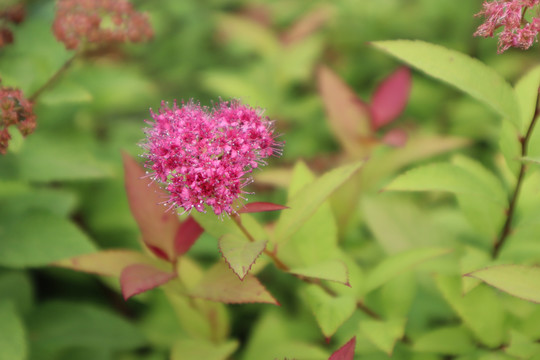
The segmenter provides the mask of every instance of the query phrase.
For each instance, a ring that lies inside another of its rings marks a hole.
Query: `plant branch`
[[[512,224],[519,196],[526,170],[526,164],[522,161],[519,173],[515,187],[510,201],[506,220],[502,229],[499,237],[495,243],[493,249],[492,256],[495,260],[499,254],[501,250],[512,230]],[[538,117],[540,114],[540,97],[537,93],[537,98],[536,109],[531,122],[528,128],[525,136],[520,138],[521,148],[521,157],[523,158],[527,156],[528,150],[528,144]]]
[[[31,102],[35,102],[40,95],[47,89],[54,85],[63,74],[71,65],[78,55],[76,52],[72,57],[67,60],[52,76],[48,81],[43,84],[40,88],[31,95],[29,99]]]
[[[288,266],[281,261],[274,252],[272,252],[265,248],[263,252],[272,259],[275,265],[280,269],[287,272],[290,270]],[[240,215],[236,214],[235,213],[232,217],[234,221],[242,232],[248,239],[250,242],[254,242],[255,240],[248,230],[243,226]]]
[[[317,279],[312,279],[304,276],[298,275],[294,275],[298,278],[304,282],[317,285],[322,289],[328,294],[336,298],[338,295],[335,291]],[[287,272],[291,269],[285,264],[277,257],[276,253],[265,249],[264,253],[272,259],[276,267],[283,271]],[[374,319],[380,320],[381,318],[379,315],[369,308],[361,301],[356,301],[356,307],[363,312],[369,316]],[[238,214],[231,216],[239,228],[248,239],[250,242],[254,242],[255,240],[248,230],[244,227]]]

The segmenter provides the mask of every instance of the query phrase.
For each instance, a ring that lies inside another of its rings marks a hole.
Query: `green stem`
[[[523,182],[526,170],[526,165],[522,160],[519,173],[513,193],[509,202],[509,207],[507,213],[507,217],[500,234],[493,247],[492,257],[496,259],[500,253],[501,250],[512,230],[512,224],[519,196]],[[538,93],[537,98],[536,109],[531,122],[528,128],[525,136],[520,138],[521,148],[521,157],[523,158],[527,156],[528,150],[528,144],[538,117],[540,114],[540,98]]]
[[[63,74],[71,65],[78,55],[76,52],[72,57],[67,60],[53,75],[53,76],[28,98],[31,102],[35,102],[40,95],[47,89],[54,85]]]
[[[314,279],[308,278],[304,276],[298,275],[294,275],[298,278],[304,282],[317,285],[327,293],[334,297],[339,296],[336,292],[318,279]],[[277,256],[277,254],[265,248],[264,253],[272,259],[276,267],[286,272],[290,272],[290,268],[280,260]],[[249,232],[243,225],[241,221],[240,215],[236,214],[231,216],[239,228],[248,239],[250,242],[254,242],[255,240]],[[379,315],[369,308],[361,301],[357,301],[356,306],[357,308],[369,316],[374,319],[380,320],[381,318]]]
[[[265,248],[264,253],[271,258],[276,266],[277,267],[282,270],[287,272],[290,270],[287,265],[282,262],[277,256],[276,254],[272,252]],[[250,242],[254,242],[255,240],[251,234],[249,232],[243,225],[239,214],[234,214],[232,217],[234,221],[242,232],[248,239]]]

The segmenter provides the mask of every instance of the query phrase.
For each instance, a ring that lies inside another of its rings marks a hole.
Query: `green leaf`
[[[322,347],[316,344],[313,339],[320,339],[320,333],[316,326],[302,318],[298,318],[299,312],[286,314],[280,309],[270,308],[257,319],[257,321],[250,334],[249,340],[245,348],[242,360],[262,359],[296,359],[327,360],[329,355]]]
[[[238,94],[250,94],[249,96],[250,102],[266,107],[273,102],[268,93],[268,89],[256,82],[258,74],[252,71],[247,74],[243,72],[218,69],[206,71],[202,76],[202,82],[207,89],[214,93],[221,94],[227,97],[233,97]]]
[[[92,94],[81,85],[73,82],[67,81],[63,81],[50,89],[49,91],[44,92],[39,101],[44,104],[51,105],[62,105],[72,103],[84,103],[91,102],[93,98]]]
[[[515,90],[516,96],[521,112],[521,121],[520,134],[525,135],[533,119],[536,108],[539,88],[540,88],[540,66],[536,66],[525,74],[515,85]]]
[[[371,291],[383,285],[398,275],[410,270],[415,266],[424,262],[449,253],[453,250],[445,248],[437,248],[429,247],[427,248],[419,248],[406,251],[397,254],[386,258],[369,273],[366,280],[366,293]]]
[[[383,193],[372,196],[366,195],[362,197],[361,204],[366,223],[378,242],[386,252],[391,255],[420,246],[436,246],[450,243],[452,241],[451,236],[445,229],[434,221],[433,217],[434,213],[431,209],[427,211],[423,209],[417,204],[410,199],[405,197],[399,193]]]
[[[452,158],[451,163],[465,170],[473,176],[486,188],[485,193],[499,200],[496,201],[502,201],[507,198],[506,192],[501,182],[494,173],[485,168],[481,163],[471,158],[460,155],[457,155]]]
[[[72,223],[65,219],[49,213],[33,212],[14,219],[4,218],[0,219],[0,264],[3,266],[19,268],[41,266],[47,265],[53,262],[83,254],[94,252],[95,248],[86,235]]]
[[[356,300],[350,296],[341,296],[335,297],[328,294],[320,287],[316,285],[308,285],[303,292],[304,297],[309,307],[315,316],[317,322],[324,336],[328,339],[335,334],[335,333],[344,322],[351,317],[356,308]]]
[[[303,41],[294,43],[284,47],[278,56],[278,70],[282,75],[280,80],[283,86],[288,86],[293,82],[305,82],[310,80],[314,70],[314,66],[320,57],[320,54],[324,44],[321,37],[311,37]]]
[[[472,331],[477,339],[485,345],[491,347],[497,347],[504,341],[505,335],[505,329],[504,327],[506,314],[498,296],[494,290],[486,286],[478,286],[463,297],[462,293],[460,277],[456,276],[447,276],[439,275],[436,279],[437,286],[445,299],[459,316],[467,327]]]
[[[510,355],[520,359],[531,359],[535,355],[540,354],[540,344],[524,335],[514,330],[510,330],[510,334],[511,338],[509,346],[505,348],[505,352]]]
[[[257,278],[249,274],[245,276],[241,281],[228,267],[225,263],[218,263],[209,269],[199,283],[193,289],[189,290],[189,295],[193,297],[225,303],[268,303],[278,305],[278,303],[274,298],[257,279]]]
[[[137,319],[137,325],[145,335],[152,347],[160,348],[171,348],[175,342],[182,338],[190,337],[182,327],[173,307],[172,301],[169,301],[164,291],[157,291],[150,296],[146,297],[145,302],[146,311]],[[191,308],[187,312],[194,312]],[[189,301],[190,299],[183,297]]]
[[[409,316],[413,302],[417,294],[418,287],[416,275],[410,272],[403,272],[395,277],[380,288],[380,290],[375,294],[378,307],[378,313],[385,319],[405,318]]]
[[[84,347],[78,347],[74,348],[64,349],[58,352],[58,358],[53,358],[56,360],[114,360],[114,355],[113,351],[108,349],[104,349]]]
[[[340,256],[338,241],[337,225],[335,222],[330,205],[329,203],[323,203],[319,208],[299,229],[296,233],[292,235],[289,241],[277,248],[278,257],[286,264],[290,267],[296,268],[300,268],[321,263],[341,257]],[[317,247],[312,245],[317,243]]]
[[[372,158],[367,162],[362,169],[362,185],[363,189],[374,189],[379,190],[380,186],[379,182],[386,177],[394,174],[401,168],[422,160],[457,149],[467,146],[470,142],[469,140],[462,138],[443,136],[433,136],[411,135],[411,137],[405,146],[401,148],[379,154],[374,154]]]
[[[202,359],[209,360],[224,360],[229,359],[231,354],[238,348],[238,341],[233,340],[220,344],[216,344],[208,340],[196,339],[183,339],[175,343],[172,350],[171,360],[198,360]]]
[[[315,212],[291,237],[285,244],[281,244],[277,249],[278,256],[284,263],[293,268],[300,268],[324,262],[328,260],[339,258],[338,239],[338,229],[329,202],[325,201]],[[302,162],[298,162],[295,166],[292,181],[289,188],[288,197],[292,198],[301,188],[314,181],[315,177],[306,165]],[[312,246],[315,242],[318,246]]]
[[[300,160],[296,162],[292,170],[292,177],[288,189],[288,202],[305,186],[314,182],[316,178],[315,174],[310,170],[306,163]]]
[[[11,183],[0,183],[0,211],[0,217],[10,216],[16,214],[22,214],[30,210],[40,210],[49,211],[59,216],[66,217],[74,210],[77,204],[77,199],[74,193],[63,189],[35,188],[21,185],[18,189],[13,188]]]
[[[449,355],[463,355],[471,353],[476,348],[470,334],[471,333],[461,326],[449,326],[436,329],[422,335],[414,343],[413,351],[420,352],[426,352]]]
[[[481,280],[492,286],[512,295],[531,302],[540,303],[540,267],[532,266],[510,265],[498,265],[475,271],[468,274],[467,275]]]
[[[118,249],[116,250],[105,250],[98,252],[79,256],[58,261],[52,264],[52,265],[71,269],[77,271],[107,276],[114,276],[119,277],[123,269],[131,265],[139,263],[153,264],[155,262],[150,257],[140,252],[129,250]]]
[[[367,338],[378,348],[390,356],[393,352],[394,346],[397,340],[403,337],[405,325],[405,319],[395,319],[384,321],[366,319],[361,321],[360,325],[360,329]]]
[[[466,217],[473,227],[478,232],[485,235],[486,242],[490,245],[493,238],[497,236],[502,227],[506,216],[505,209],[500,206],[486,206],[484,198],[467,194],[457,194],[458,202]],[[470,158],[462,156],[456,156],[452,159],[452,163],[465,170],[473,176],[485,189],[486,197],[489,193],[499,203],[507,198],[506,191],[501,182],[492,172],[488,170],[476,161]]]
[[[182,295],[174,294],[171,292],[165,292],[171,305],[172,305],[177,317],[174,319],[175,323],[179,323],[182,329],[192,338],[200,338],[212,341],[222,341],[226,340],[229,334],[229,316],[225,305],[220,303],[198,299],[193,299]]]
[[[232,234],[226,234],[219,239],[219,248],[226,262],[239,278],[241,280],[243,280],[257,259],[266,248],[267,240],[262,240],[251,242],[242,237]]]
[[[495,71],[479,61],[459,52],[436,45],[420,41],[399,40],[395,41],[380,41],[371,43],[376,47],[430,75],[449,84],[470,95],[491,107],[504,117],[520,128],[520,110],[515,93],[510,85]]]
[[[274,237],[277,243],[284,243],[289,239],[337,188],[348,180],[355,172],[359,170],[363,163],[362,161],[346,165],[330,171],[303,188],[291,198],[287,205],[291,209],[282,213],[276,225]]]
[[[289,273],[306,277],[311,278],[326,280],[337,282],[349,286],[348,270],[346,264],[339,260],[333,260],[331,261],[327,261],[322,263],[316,264],[301,268],[294,268],[289,270]]]
[[[491,254],[486,251],[481,250],[470,246],[465,246],[464,253],[460,259],[460,273],[465,274],[481,268],[485,266],[490,263],[491,259]],[[481,283],[481,281],[475,278],[467,276],[462,276],[462,291],[463,295],[465,295]]]
[[[15,306],[17,312],[23,315],[27,315],[31,310],[34,305],[34,291],[31,277],[24,271],[6,271],[4,272],[0,272],[0,301],[11,301]]]
[[[22,321],[16,311],[14,304],[10,301],[0,300],[0,332],[3,336],[0,336],[0,360],[26,360],[28,351],[27,349],[26,332]]]
[[[278,40],[272,32],[261,24],[246,17],[223,15],[218,17],[217,22],[220,32],[238,47],[243,47],[247,50],[251,50],[262,56],[274,56],[280,47]]]
[[[29,328],[32,335],[32,343],[35,348],[54,349],[78,346],[83,346],[108,349],[124,350],[137,348],[145,344],[145,340],[137,328],[120,316],[107,310],[91,305],[62,301],[46,302],[30,317]]]
[[[21,176],[24,180],[39,182],[64,181],[70,181],[88,179],[95,179],[109,177],[113,175],[113,171],[111,164],[97,157],[97,145],[89,140],[89,138],[75,135],[69,137],[56,134],[48,134],[43,131],[30,136],[26,139],[22,150],[19,156]]]
[[[456,194],[464,194],[470,196],[480,196],[485,200],[493,202],[502,206],[506,206],[507,200],[504,194],[491,188],[483,181],[470,171],[465,169],[461,166],[455,164],[443,163],[435,163],[429,165],[417,167],[399,176],[390,183],[384,190],[401,191],[439,191],[448,192]]]

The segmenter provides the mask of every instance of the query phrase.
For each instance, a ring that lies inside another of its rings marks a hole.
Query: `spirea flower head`
[[[484,16],[485,21],[477,30],[473,36],[493,37],[495,31],[499,28],[503,28],[499,34],[499,40],[498,53],[502,53],[511,47],[516,47],[524,49],[528,49],[536,41],[538,32],[540,31],[540,18],[534,17],[528,22],[525,17],[526,12],[540,3],[540,0],[498,0],[490,2],[486,0],[483,4],[483,10],[475,16]],[[537,8],[535,15],[539,12]]]
[[[154,35],[146,14],[136,12],[127,0],[58,0],[56,16],[53,25],[53,31],[57,39],[65,44],[67,49],[78,49],[80,44],[86,42],[100,44],[128,42],[140,42],[148,40]]]
[[[266,164],[265,159],[272,155],[280,156],[283,143],[277,141],[274,133],[273,122],[264,117],[262,109],[255,109],[234,100],[220,102],[211,108],[203,107],[193,101],[170,107],[164,102],[157,113],[150,111],[154,122],[147,122],[151,126],[145,130],[147,137],[146,142],[141,145],[146,151],[146,166],[153,179],[164,185],[171,197],[166,201],[172,206],[181,207],[188,212],[194,209],[203,213],[206,204],[211,207],[216,215],[234,213],[233,203],[236,199],[243,198],[243,187],[252,181],[249,175],[255,168]]]
[[[7,150],[9,141],[11,138],[8,131],[8,127],[13,125],[17,127],[23,136],[27,136],[28,134],[32,133],[36,125],[35,121],[36,117],[33,112],[32,104],[29,100],[25,98],[21,90],[8,87],[4,87],[0,85],[0,154],[5,154]]]

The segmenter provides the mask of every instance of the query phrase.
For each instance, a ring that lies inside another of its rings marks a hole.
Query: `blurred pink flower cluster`
[[[0,6],[0,48],[6,45],[13,43],[14,39],[13,33],[8,24],[20,24],[24,20],[25,16],[25,9],[23,4],[21,3],[5,7]]]
[[[130,3],[125,0],[59,0],[57,4],[57,11],[53,26],[53,31],[58,40],[64,43],[67,49],[77,49],[81,42],[99,43],[138,42],[149,40],[153,34],[147,15],[135,11]]]
[[[34,131],[36,124],[36,117],[33,112],[32,104],[29,100],[25,98],[21,90],[8,87],[0,86],[0,154],[6,154],[11,137],[8,131],[8,127],[13,125],[17,127],[23,136],[26,136]]]
[[[176,101],[172,109],[164,102],[158,113],[151,112],[154,122],[149,122],[150,128],[145,129],[147,140],[142,146],[146,151],[147,165],[153,179],[165,185],[170,195],[167,202],[172,206],[178,206],[189,212],[194,208],[203,213],[205,204],[211,207],[216,215],[234,213],[233,202],[245,193],[242,188],[252,181],[247,175],[259,166],[266,164],[264,159],[272,155],[280,156],[283,142],[277,142],[273,127],[273,122],[264,117],[261,109],[254,109],[237,101],[221,101],[212,108],[202,107],[193,101],[177,106]]]
[[[536,41],[537,35],[540,30],[540,18],[532,17],[529,22],[525,17],[527,11],[540,3],[540,0],[497,0],[492,2],[486,1],[483,4],[483,10],[476,15],[485,17],[485,21],[477,30],[474,34],[476,36],[489,37],[493,37],[495,30],[502,26],[502,31],[498,34],[499,40],[498,53],[502,53],[511,47],[516,47],[524,49],[528,49]]]

